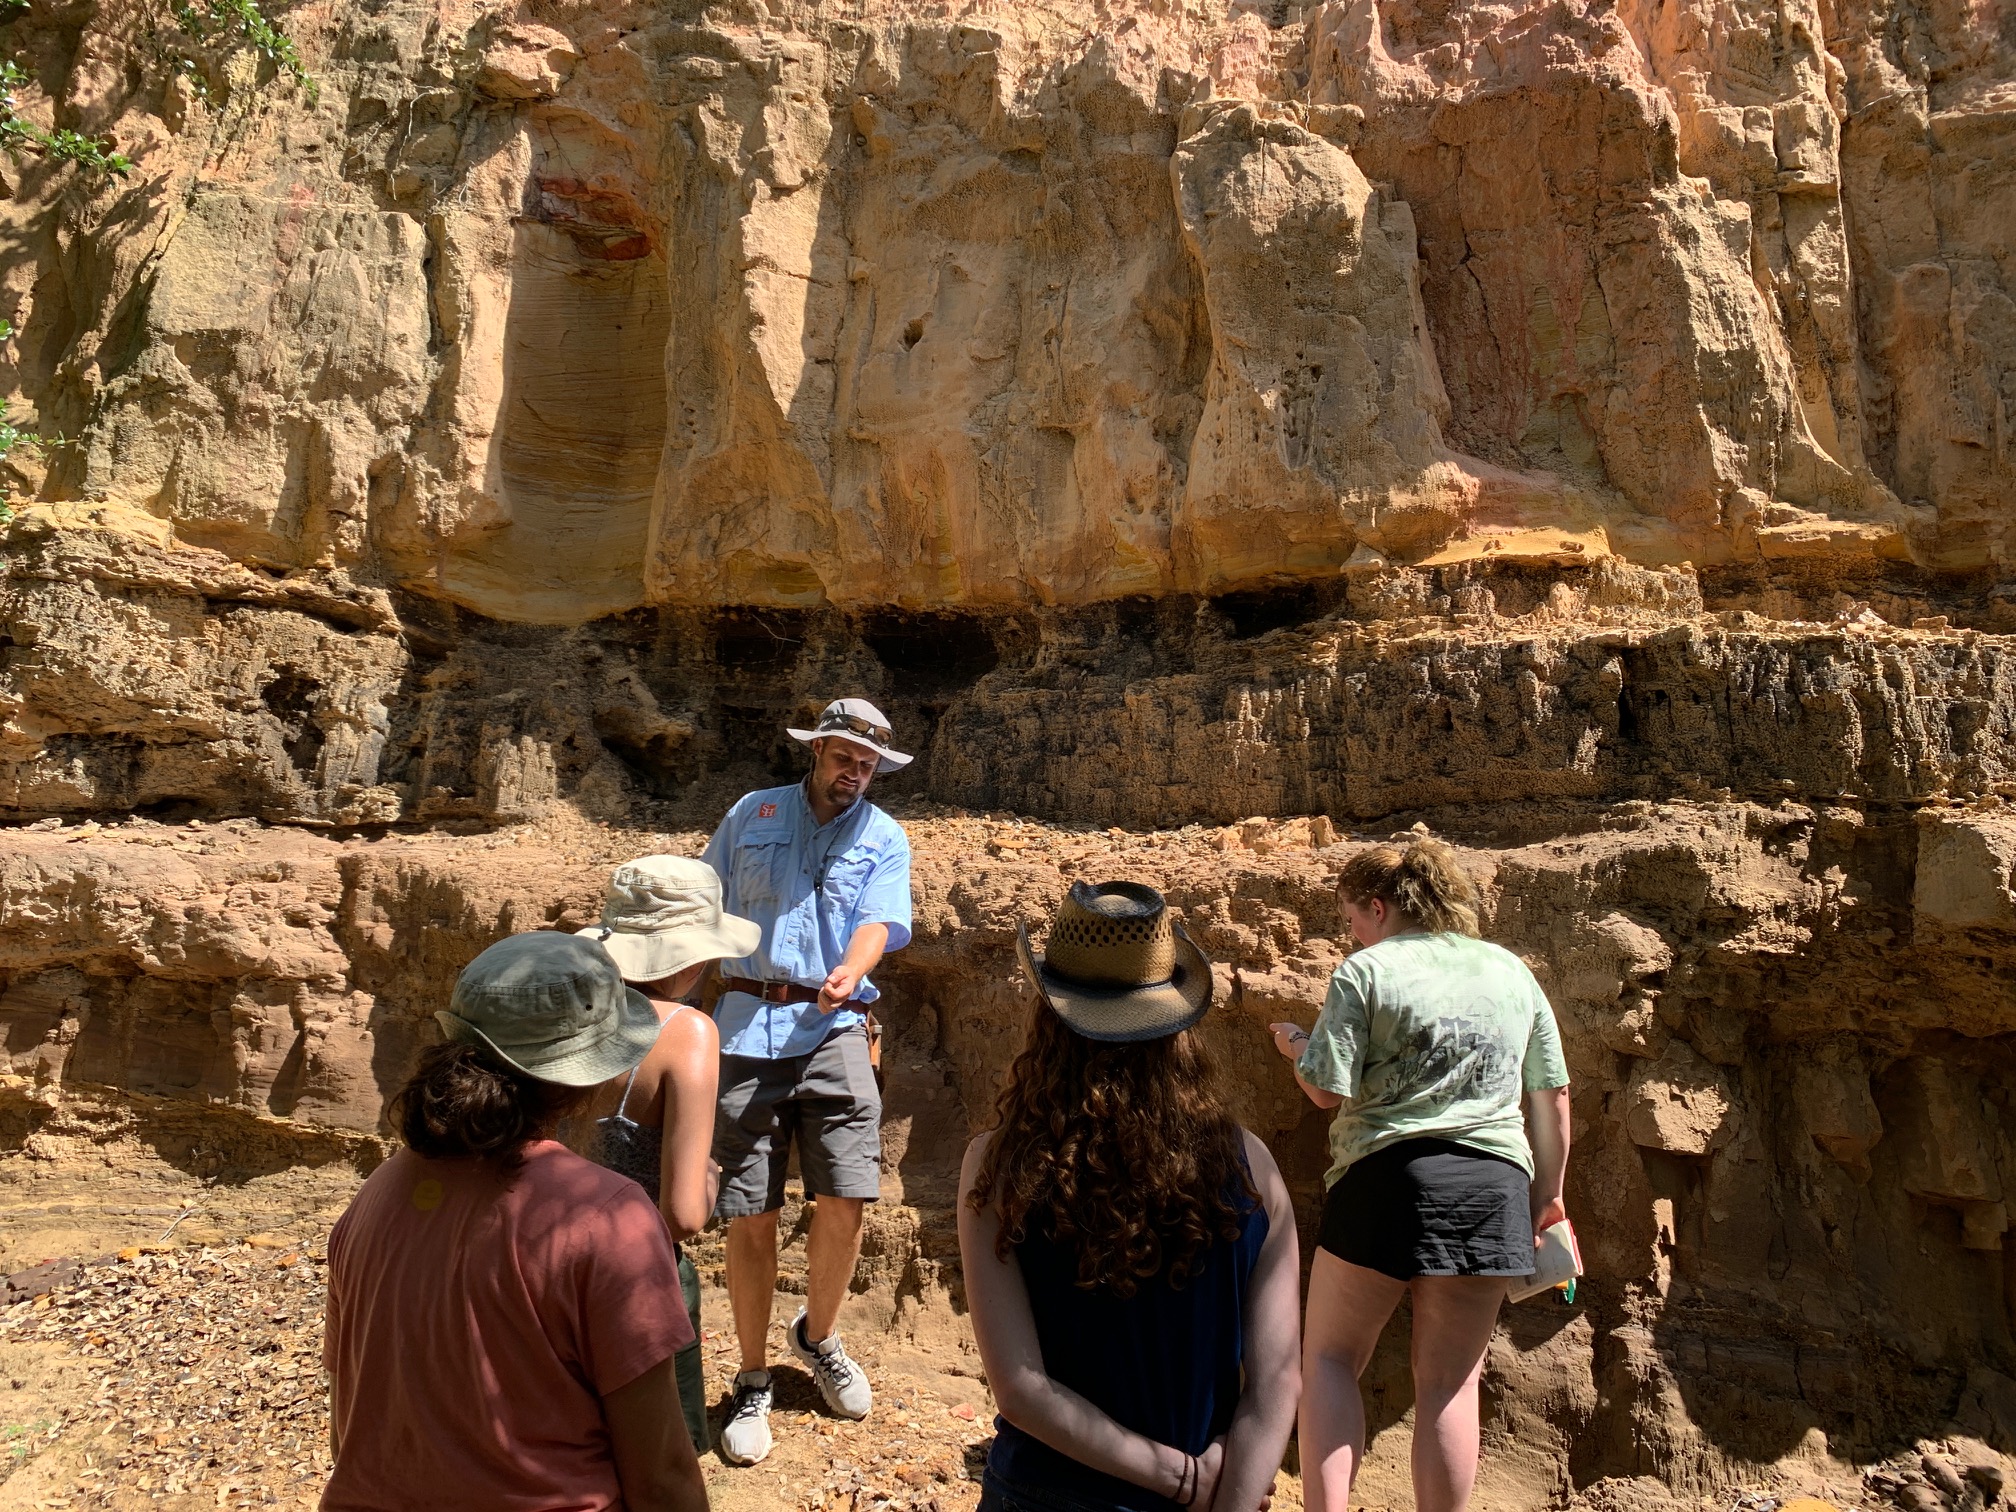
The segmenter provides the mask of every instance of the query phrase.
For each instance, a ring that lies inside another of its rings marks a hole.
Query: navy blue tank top
[[[1122,1426],[1194,1455],[1227,1430],[1240,1395],[1244,1312],[1250,1278],[1270,1226],[1264,1209],[1256,1202],[1245,1212],[1239,1237],[1204,1249],[1182,1286],[1171,1286],[1165,1273],[1140,1284],[1131,1298],[1120,1299],[1104,1287],[1088,1290],[1078,1287],[1075,1248],[1034,1233],[1014,1249],[1031,1304],[1046,1374],[1100,1408]],[[1060,1491],[1118,1512],[1177,1512],[1178,1503],[1075,1462],[998,1417],[987,1470],[1007,1488]]]

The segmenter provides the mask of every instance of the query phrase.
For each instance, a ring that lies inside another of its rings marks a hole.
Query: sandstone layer
[[[571,623],[643,605],[1046,605],[1326,577],[1361,549],[1412,558],[1487,527],[1575,527],[1642,564],[1887,560],[1995,572],[2012,561],[2016,322],[2008,255],[2016,47],[1980,7],[1782,0],[1756,6],[1314,4],[860,6],[565,3],[300,7],[290,16],[316,89],[280,81],[251,54],[210,53],[204,91],[164,67],[161,20],[133,0],[29,7],[4,33],[41,83],[23,108],[130,146],[141,168],[121,182],[23,162],[0,220],[0,308],[20,329],[8,376],[42,427],[73,441],[23,478],[38,499],[113,502],[170,522],[180,537],[274,569],[338,566],[513,621]]]

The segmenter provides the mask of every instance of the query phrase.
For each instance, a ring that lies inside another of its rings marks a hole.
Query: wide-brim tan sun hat
[[[649,982],[672,976],[697,963],[720,959],[748,957],[762,942],[762,925],[724,911],[722,880],[705,860],[671,855],[651,855],[627,862],[616,869],[607,888],[601,922],[576,933],[599,944],[613,958],[626,981]]]
[[[1075,883],[1060,905],[1042,955],[1035,952],[1025,927],[1018,931],[1018,953],[1025,973],[1049,1006],[1075,1032],[1097,1041],[1134,1042],[1169,1036],[1195,1025],[1210,1008],[1215,987],[1209,959],[1169,917],[1163,895],[1145,884],[1117,881],[1098,884]]]
[[[500,940],[478,955],[458,977],[449,1008],[434,1015],[449,1038],[482,1044],[511,1067],[536,1080],[573,1087],[595,1086],[636,1066],[650,1050],[660,1031],[659,1015],[647,997],[626,986],[612,957],[600,945],[575,935],[542,930]]]
[[[880,758],[877,770],[880,775],[895,771],[911,763],[913,756],[894,750],[889,743],[893,737],[888,719],[872,704],[863,699],[844,698],[828,704],[811,730],[787,728],[787,734],[804,744],[835,736],[871,750]]]

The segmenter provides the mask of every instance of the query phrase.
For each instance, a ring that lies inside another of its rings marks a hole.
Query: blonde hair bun
[[[1362,905],[1379,899],[1420,928],[1432,932],[1479,936],[1478,888],[1449,846],[1426,836],[1399,846],[1388,844],[1371,846],[1355,854],[1341,871],[1336,888],[1342,897]]]

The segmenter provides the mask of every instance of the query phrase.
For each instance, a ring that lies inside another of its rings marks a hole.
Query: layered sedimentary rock
[[[2016,40],[1992,6],[1885,0],[1049,6],[370,3],[287,12],[316,89],[287,84],[251,52],[196,48],[184,73],[151,9],[33,2],[0,33],[36,78],[20,107],[47,124],[111,135],[139,164],[123,181],[12,161],[0,210],[9,413],[66,442],[11,453],[0,595],[0,1141],[25,1160],[112,1108],[195,1170],[375,1151],[382,1112],[460,965],[506,932],[587,922],[607,864],[639,849],[691,848],[737,792],[801,769],[783,730],[840,692],[878,700],[920,761],[880,787],[918,844],[918,940],[890,964],[889,1194],[859,1279],[913,1300],[957,1295],[948,1192],[960,1136],[983,1122],[1025,1009],[1011,946],[1074,877],[1129,873],[1161,884],[1222,970],[1209,1031],[1246,1119],[1279,1150],[1308,1220],[1323,1166],[1321,1119],[1295,1098],[1261,1026],[1310,1014],[1344,945],[1327,887],[1350,844],[1422,822],[1458,840],[1488,894],[1488,931],[1533,962],[1561,1016],[1578,1092],[1571,1194],[1592,1267],[1580,1305],[1511,1311],[1490,1363],[1491,1504],[1635,1506],[1648,1474],[1688,1500],[1766,1465],[1835,1465],[1950,1429],[2016,1449],[2015,1113],[2016,417]],[[1407,1404],[1397,1343],[1369,1375],[1378,1429]]]
[[[883,701],[926,758],[897,790],[1054,819],[1154,825],[1310,812],[1360,819],[1433,806],[1557,796],[1616,798],[1706,792],[1892,804],[2016,793],[2016,654],[2009,636],[1948,627],[1897,631],[1876,619],[1789,623],[1740,609],[1705,613],[1695,576],[1601,563],[1543,573],[1384,569],[1340,579],[1327,613],[1300,596],[1169,598],[1004,616],[896,611],[642,611],[539,634],[327,573],[275,577],[211,552],[144,540],[108,507],[54,525],[35,517],[16,529],[0,615],[13,645],[0,729],[0,803],[26,816],[128,809],[344,824],[531,818],[566,800],[613,819],[644,798],[672,800],[683,822],[706,823],[732,787],[796,770],[783,726],[806,719],[840,686]]]
[[[1559,1016],[1577,1092],[1569,1203],[1581,1226],[1590,1274],[1577,1309],[1515,1308],[1492,1358],[1491,1504],[1544,1505],[1558,1486],[1644,1473],[1703,1490],[1786,1455],[1854,1460],[1950,1423],[1996,1442],[2013,1332],[2004,1269],[2016,1156],[2009,972],[2016,967],[2016,811],[1995,803],[1881,815],[1851,804],[1550,803],[1496,810],[1508,833],[1462,852],[1488,894],[1486,931],[1533,962]],[[0,1028],[10,1066],[7,1121],[29,1140],[67,1104],[115,1087],[161,1109],[204,1107],[229,1120],[277,1123],[297,1140],[371,1133],[462,962],[489,941],[520,928],[577,926],[593,917],[608,857],[698,838],[612,833],[342,841],[244,822],[173,828],[147,824],[16,832],[0,867]],[[917,940],[884,970],[891,1030],[887,1206],[859,1282],[922,1297],[958,1283],[950,1236],[950,1152],[990,1107],[1028,1012],[1013,962],[1016,929],[1039,929],[1070,878],[1123,873],[1162,886],[1218,967],[1220,1004],[1204,1024],[1242,1118],[1271,1141],[1310,1222],[1326,1162],[1322,1119],[1298,1095],[1263,1028],[1281,1016],[1308,1021],[1344,945],[1327,883],[1353,843],[1322,820],[1121,836],[1014,821],[915,816]],[[1383,1355],[1371,1376],[1376,1427],[1405,1408],[1404,1353]]]

